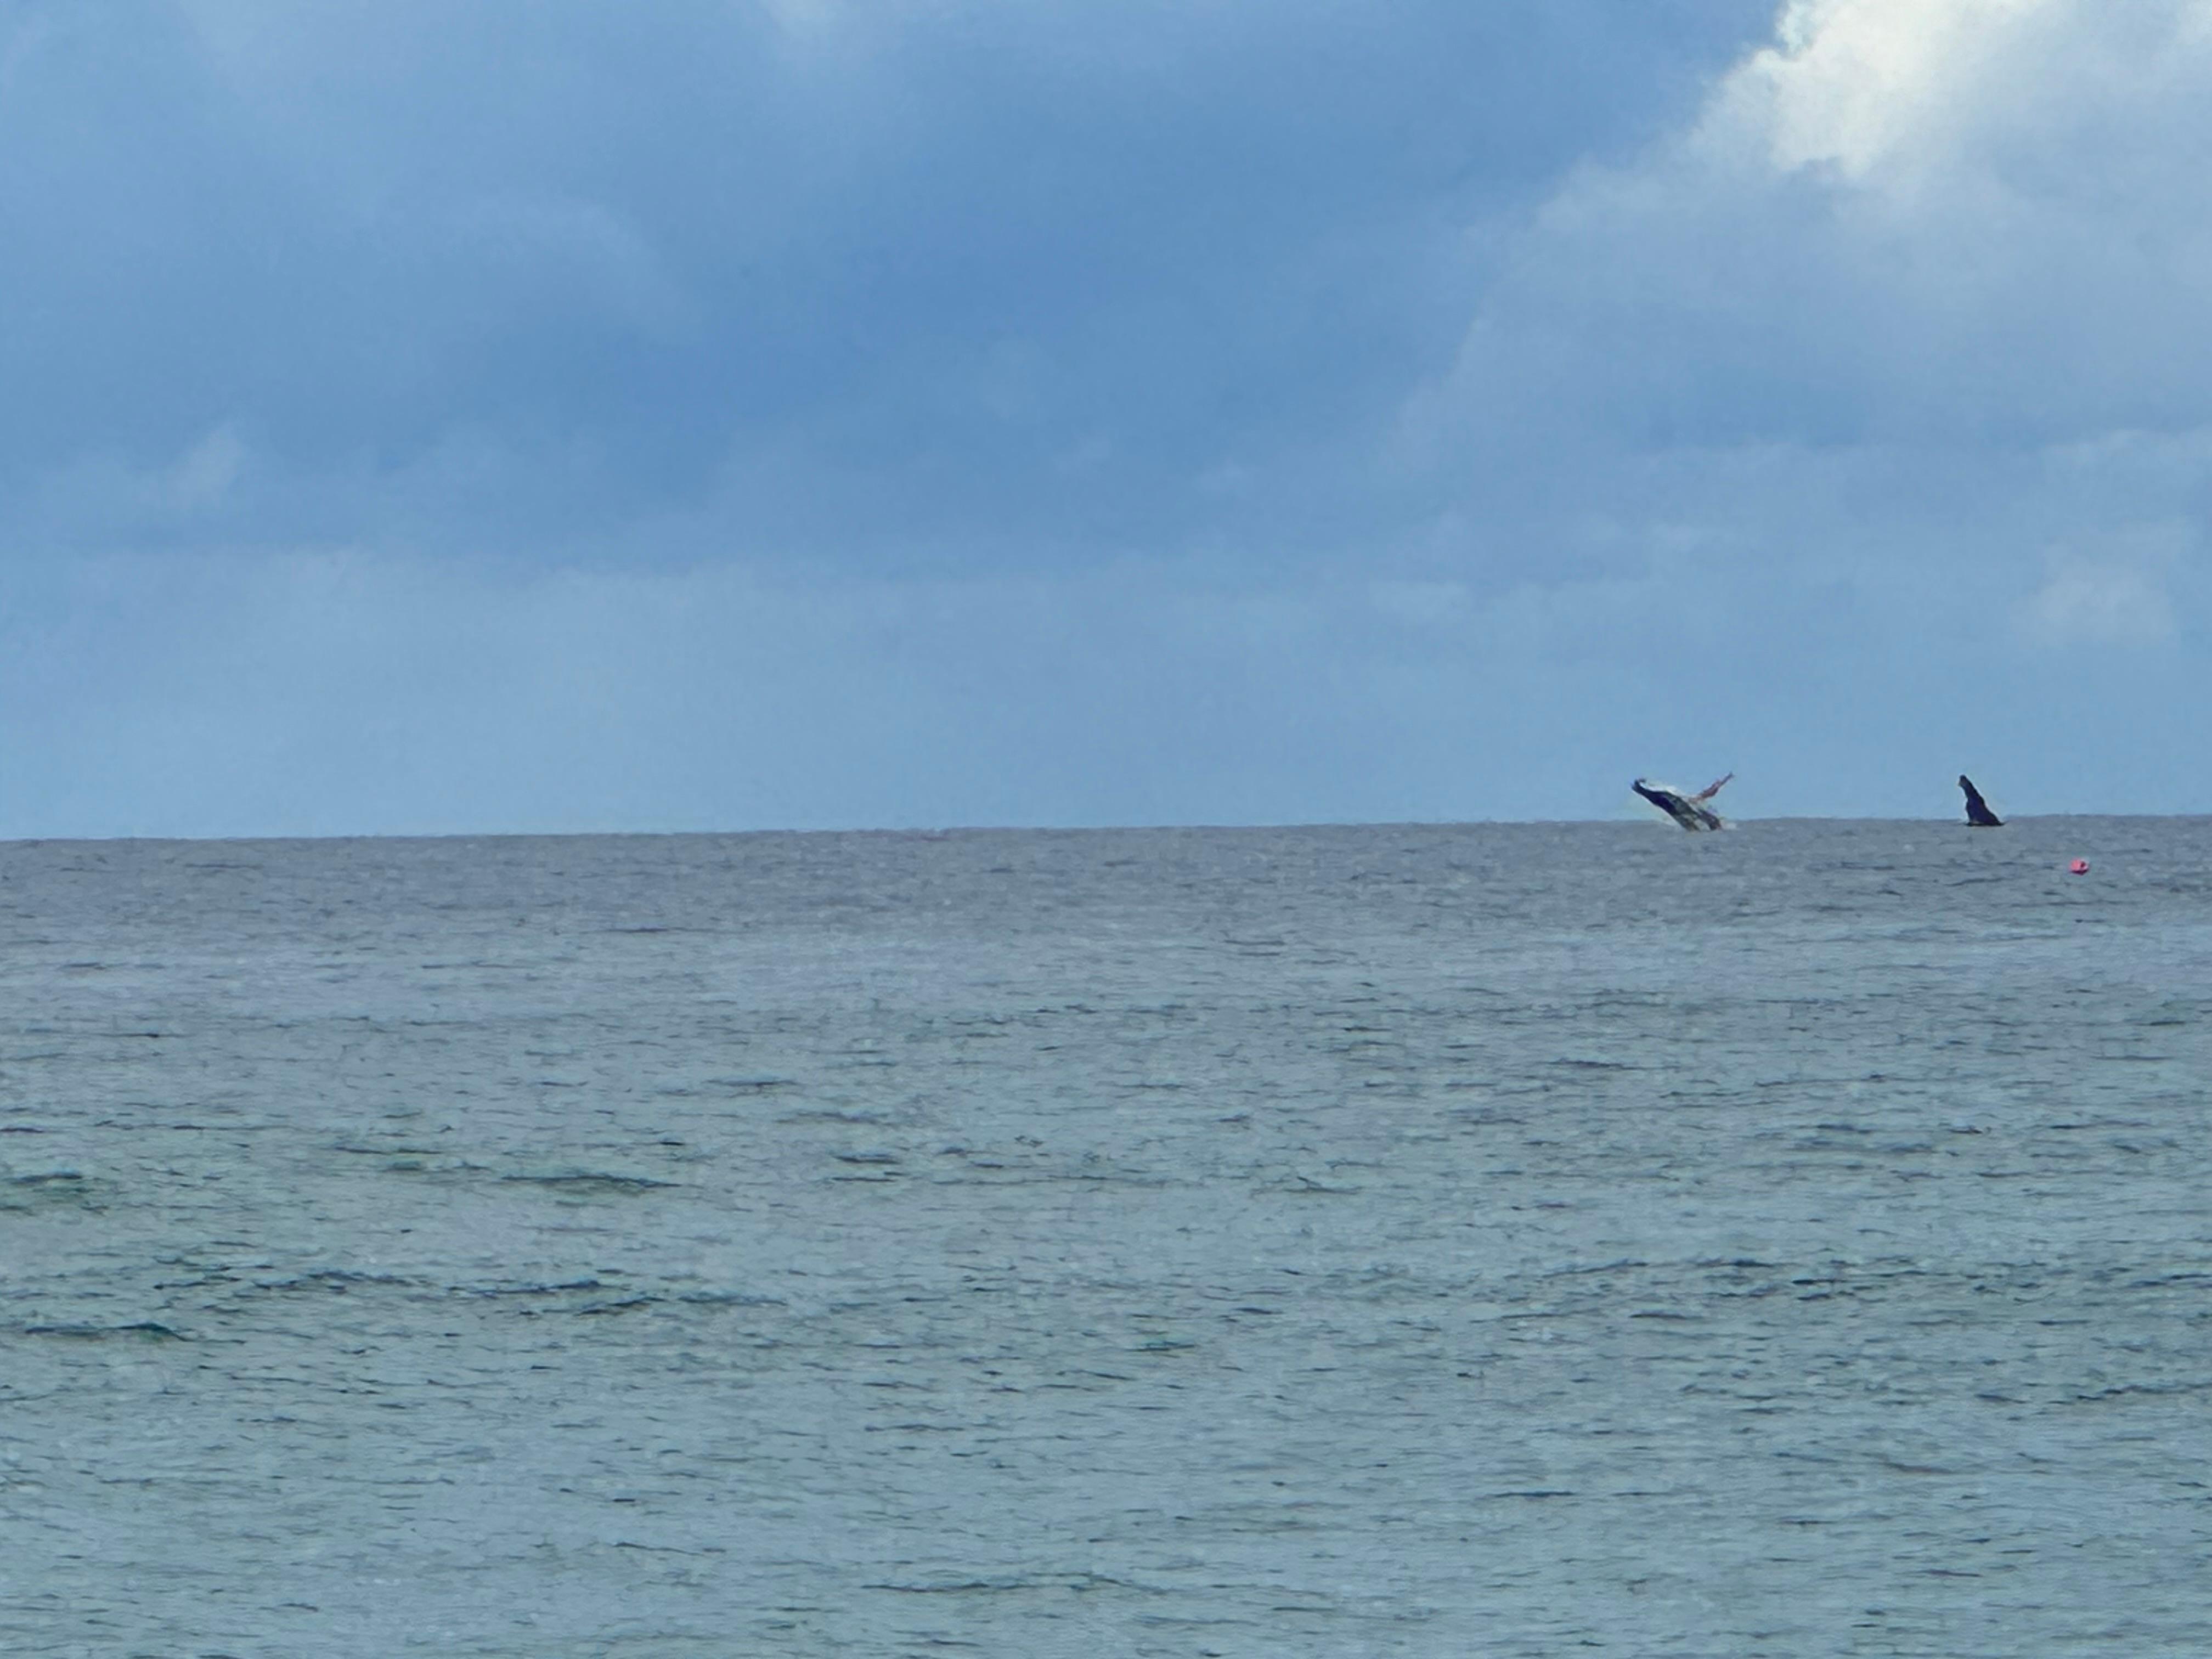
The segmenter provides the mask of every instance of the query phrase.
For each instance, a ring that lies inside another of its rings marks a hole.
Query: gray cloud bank
[[[0,6],[0,830],[15,835],[1604,816],[1632,773],[1738,769],[1738,811],[1945,813],[1961,766],[2019,810],[2202,810],[2179,713],[2204,683],[2208,216],[2195,180],[2212,126],[2212,5],[2196,0],[1806,0],[1800,3],[1258,4],[800,1],[503,9],[185,1],[137,9]]]

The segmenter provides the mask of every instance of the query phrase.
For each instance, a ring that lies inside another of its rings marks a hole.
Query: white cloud
[[[2110,647],[2135,647],[2159,644],[2172,639],[2176,632],[2174,606],[2166,585],[2158,574],[2131,564],[2074,560],[2057,562],[2043,584],[2022,602],[2019,614],[2020,625],[2031,641],[2047,646],[2084,644]]]
[[[1954,138],[1984,103],[1976,94],[2021,68],[2021,37],[2040,30],[2067,9],[2063,0],[1791,0],[1778,20],[1778,45],[1754,54],[1728,77],[1716,101],[1712,128],[1743,125],[1759,132],[1771,164],[1783,171],[1826,162],[1850,179],[1863,179],[1886,161],[1922,160]]]
[[[2124,428],[2179,430],[2212,417],[2212,337],[2203,301],[2212,285],[2212,201],[2201,186],[2212,148],[2212,6],[2201,0],[2146,0],[2123,7],[2058,0],[1802,0],[1784,11],[1778,44],[1751,55],[1723,79],[1692,129],[1626,167],[1585,170],[1541,212],[1469,331],[1455,397],[1480,425],[1537,419],[1638,446],[1898,440],[2012,447],[2072,441]]]
[[[249,459],[247,448],[234,428],[227,424],[216,428],[191,447],[162,476],[157,494],[166,506],[179,511],[204,510],[219,506],[236,484]]]
[[[1532,220],[1478,307],[1449,380],[1408,408],[1409,452],[1434,467],[1460,520],[1510,529],[1534,572],[1642,571],[1674,542],[1705,549],[1704,580],[1718,580],[1752,555],[1842,571],[1934,560],[1973,592],[1973,568],[2013,572],[2012,592],[2047,545],[2093,543],[2145,522],[2202,514],[2212,410],[2212,200],[2201,184],[2212,154],[2212,0],[1798,0],[1783,9],[1776,39],[1721,77],[1696,121],[1626,166],[1583,169]],[[2147,627],[2148,600],[2116,599],[2101,612],[2075,593],[2067,629]]]

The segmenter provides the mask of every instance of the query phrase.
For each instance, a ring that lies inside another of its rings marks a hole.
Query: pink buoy
[[[2091,867],[2086,860],[2076,858],[2068,866],[2069,874],[2077,875],[2087,874]]]

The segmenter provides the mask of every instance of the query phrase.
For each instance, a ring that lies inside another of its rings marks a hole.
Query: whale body
[[[1640,778],[1633,781],[1632,787],[1636,793],[1665,812],[1686,832],[1717,830],[1725,827],[1723,819],[1706,805],[1732,777],[1730,772],[1693,795]]]
[[[1968,777],[1962,774],[1958,780],[1959,786],[1964,793],[1966,800],[1966,823],[1972,827],[2002,827],[2002,821],[1990,808],[1980,793]]]

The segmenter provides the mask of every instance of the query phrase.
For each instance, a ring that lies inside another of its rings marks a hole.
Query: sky
[[[2212,0],[649,0],[458,8],[441,0],[0,0],[0,836],[217,836],[1631,817],[1638,775],[1696,787],[1729,769],[1734,815],[1955,817],[1963,769],[2004,813],[2212,811],[2192,737],[2211,678]]]

